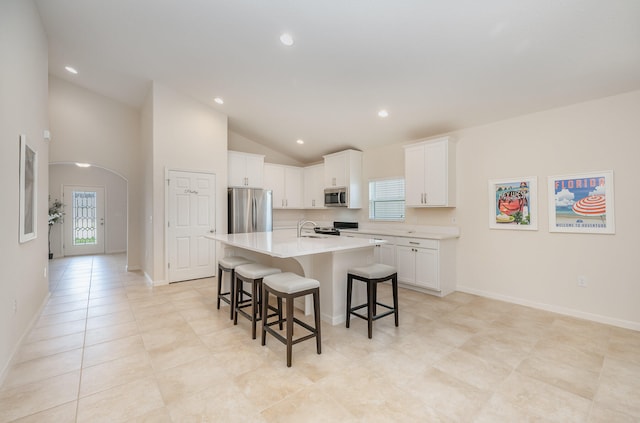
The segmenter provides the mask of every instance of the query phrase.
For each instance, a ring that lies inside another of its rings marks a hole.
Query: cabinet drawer
[[[395,239],[397,245],[410,246],[418,248],[437,249],[439,248],[439,240],[428,239],[412,238],[399,237]]]

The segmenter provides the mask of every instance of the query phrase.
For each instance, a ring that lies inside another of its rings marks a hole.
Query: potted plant
[[[54,224],[61,222],[64,215],[63,209],[64,205],[62,202],[56,199],[49,205],[48,216],[48,238],[49,252],[48,256],[50,260],[53,258],[53,254],[51,251],[51,231]]]

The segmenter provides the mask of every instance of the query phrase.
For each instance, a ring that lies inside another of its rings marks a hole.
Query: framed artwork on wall
[[[37,237],[37,152],[28,145],[25,135],[21,134],[19,137],[20,148],[19,161],[19,209],[19,242],[22,243],[29,241]]]
[[[614,203],[614,188],[613,171],[604,171],[554,176],[548,177],[549,207],[549,232],[608,234],[615,234]]]
[[[518,177],[520,178],[498,179],[492,179],[488,181],[489,208],[489,228],[494,229],[527,230],[538,230],[537,203],[537,177]]]

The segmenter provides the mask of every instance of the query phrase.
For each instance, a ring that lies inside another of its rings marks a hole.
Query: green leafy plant
[[[49,205],[48,216],[48,225],[51,226],[56,223],[61,222],[64,215],[63,209],[65,205],[57,199],[56,199]]]
[[[50,203],[48,211],[48,223],[49,227],[48,232],[49,258],[52,258],[51,246],[50,242],[51,238],[51,232],[53,225],[60,222],[61,224],[64,214],[64,204],[60,200],[56,199]]]

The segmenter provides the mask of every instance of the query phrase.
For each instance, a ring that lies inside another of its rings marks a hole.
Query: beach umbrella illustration
[[[575,213],[579,215],[586,216],[601,217],[601,219],[604,223],[604,217],[606,213],[606,200],[604,195],[591,195],[580,200],[575,203],[572,208]]]

